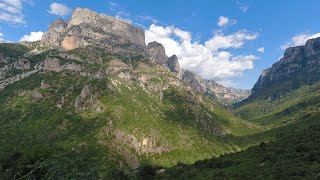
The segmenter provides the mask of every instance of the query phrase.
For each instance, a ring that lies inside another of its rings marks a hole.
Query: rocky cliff
[[[310,84],[320,79],[319,71],[320,73],[320,38],[313,39],[308,40],[305,46],[289,47],[285,52],[283,57],[276,63],[270,68],[263,71],[259,78],[257,82],[252,89],[252,93],[255,94],[259,93],[271,87],[278,86],[273,88],[278,90],[279,92],[281,87],[282,90],[293,89],[301,85]]]
[[[155,41],[152,41],[154,42],[150,42],[147,46],[147,49],[150,56],[151,61],[155,63],[163,66],[167,68],[172,72],[177,73],[179,77],[180,75],[181,70],[180,65],[178,59],[179,58],[175,55],[172,55],[170,58],[166,55],[164,46],[162,44]]]
[[[148,43],[147,48],[150,55],[152,59],[152,61],[153,61],[161,65],[165,65],[167,60],[168,60],[168,56],[166,55],[164,46],[162,44],[155,41]]]
[[[76,8],[71,18],[68,22],[65,22],[60,18],[53,22],[49,26],[49,30],[42,38],[40,44],[41,47],[54,48],[67,51],[82,47],[91,46],[98,47],[104,49],[106,52],[127,57],[138,56],[138,55],[149,58],[154,62],[169,68],[173,72],[180,73],[180,67],[176,55],[169,59],[166,55],[163,45],[155,41],[150,43],[146,47],[145,40],[145,34],[144,30],[133,26],[126,22],[107,15],[97,13],[87,9]]]
[[[238,102],[246,98],[250,95],[250,90],[246,90],[231,88],[227,88],[223,86],[212,80],[205,80],[200,77],[192,72],[187,70],[183,71],[181,77],[183,81],[184,81],[197,90],[205,94],[210,97],[215,99],[216,98],[222,102],[227,104],[231,104],[235,102]]]
[[[127,22],[102,14],[98,14],[88,9],[76,8],[69,22],[65,22],[61,19],[58,19],[50,24],[48,32],[44,34],[41,40],[41,46],[49,48],[59,48],[63,50],[72,50],[80,47],[91,46],[100,47],[113,54],[120,54],[124,56],[128,56],[144,54],[146,53],[144,30],[133,26]]]

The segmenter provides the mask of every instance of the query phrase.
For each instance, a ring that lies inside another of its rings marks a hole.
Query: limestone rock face
[[[224,103],[228,104],[241,101],[242,100],[246,98],[250,95],[250,90],[245,90],[233,88],[228,88],[221,85],[212,80],[205,80],[203,79],[199,76],[190,71],[186,70],[187,71],[182,71],[181,79],[192,87],[196,89],[198,91],[203,93],[212,98],[217,99]]]
[[[91,90],[89,86],[87,85],[85,85],[82,90],[80,96],[82,98],[86,98],[91,95]]]
[[[59,18],[53,22],[49,25],[49,29],[52,30],[54,30],[58,32],[61,32],[66,28],[67,24],[63,19]]]
[[[29,70],[30,68],[30,61],[27,61],[29,60],[23,58],[19,58],[14,64],[14,68],[16,69],[23,70]]]
[[[49,31],[43,35],[43,36],[40,43],[41,46],[44,47],[56,48],[60,47],[60,43],[65,32],[65,27],[66,29],[67,25],[63,20],[59,18],[59,19],[56,20],[49,25]]]
[[[252,95],[263,91],[263,89],[270,87],[277,83],[285,88],[291,89],[303,84],[309,84],[319,80],[317,76],[320,71],[320,38],[308,40],[305,46],[291,47],[285,50],[284,56],[277,63],[273,64],[271,68],[264,70],[257,81],[252,90]]]
[[[31,95],[33,100],[36,101],[45,97],[44,96],[43,94],[36,90],[34,91],[33,91]]]
[[[167,60],[168,60],[168,56],[166,55],[164,46],[162,44],[155,41],[148,43],[147,48],[150,55],[153,60],[157,63],[161,65],[165,65]]]
[[[305,52],[305,56],[308,57],[319,55],[320,55],[320,38],[315,38],[317,39],[314,39],[307,41],[306,45],[304,47]]]
[[[124,21],[102,14],[98,14],[88,9],[77,8],[74,12],[68,23],[66,24],[60,19],[57,20],[50,25],[49,30],[43,37],[41,40],[41,47],[52,47],[56,48],[58,47],[64,50],[72,50],[81,47],[90,46],[100,47],[113,54],[120,54],[124,56],[146,54],[145,35],[143,30],[132,25]]]
[[[166,55],[164,46],[162,44],[155,41],[148,43],[147,48],[149,54],[152,59],[152,61],[156,63],[166,67],[170,69],[171,72],[179,73],[180,71],[180,65],[178,59],[179,58],[175,55],[172,55],[170,58]]]
[[[43,89],[47,89],[51,86],[49,84],[45,83],[44,79],[41,83],[41,84],[40,88]]]
[[[104,107],[102,103],[100,102],[98,98],[98,94],[94,93],[93,89],[88,85],[85,85],[81,91],[80,95],[77,97],[76,98],[74,103],[74,107],[76,111],[82,111],[80,110],[90,109],[98,113],[100,113],[104,111]],[[58,105],[64,104],[60,102]]]
[[[42,66],[44,67],[40,68],[46,71],[51,71],[58,72],[62,71],[62,67],[60,65],[60,60],[57,58],[51,57],[49,57],[44,61]]]
[[[180,71],[180,65],[178,59],[179,58],[175,55],[173,55],[168,59],[167,64],[168,68],[173,72],[179,73]]]

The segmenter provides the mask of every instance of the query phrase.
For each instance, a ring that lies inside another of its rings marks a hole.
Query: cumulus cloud
[[[228,51],[229,49],[242,47],[246,41],[257,39],[257,34],[253,34],[243,30],[241,30],[232,34],[226,35],[221,32],[213,34],[210,38],[203,43],[192,41],[192,37],[190,32],[182,30],[173,26],[164,27],[153,24],[146,30],[146,43],[156,41],[164,45],[168,56],[175,54],[178,56],[181,67],[195,72],[203,78],[208,79],[215,80],[224,85],[230,86],[232,82],[231,78],[241,75],[243,71],[248,70],[253,68],[253,63],[258,57],[251,55],[234,55]]]
[[[12,24],[21,24],[25,23],[24,16],[22,12],[23,6],[22,1],[20,0],[0,0],[0,23],[1,21],[6,22]]]
[[[307,40],[312,39],[319,37],[320,37],[320,33],[312,34],[301,33],[301,34],[296,35],[293,37],[292,38],[290,42],[288,42],[285,44],[281,46],[281,49],[285,50],[286,49],[289,47],[305,45],[305,42],[306,44]]]
[[[233,20],[229,18],[224,16],[220,16],[218,19],[218,21],[217,25],[220,27],[231,25],[232,25],[236,24],[236,20]]]
[[[40,31],[36,32],[31,32],[30,35],[25,35],[18,41],[27,41],[32,42],[36,41],[41,40],[41,36],[42,37],[44,33]]]
[[[257,35],[255,34],[248,34],[244,29],[233,34],[228,35],[224,35],[224,34],[219,32],[214,34],[214,36],[207,41],[205,42],[205,46],[210,49],[213,50],[217,50],[223,48],[238,48],[242,47],[245,41],[249,40],[253,40],[257,38]]]
[[[51,14],[61,16],[65,16],[70,14],[72,10],[67,6],[63,4],[55,3],[51,3],[50,6],[50,10],[48,12]]]
[[[265,52],[265,48],[263,47],[261,47],[257,49],[258,52],[263,53]]]

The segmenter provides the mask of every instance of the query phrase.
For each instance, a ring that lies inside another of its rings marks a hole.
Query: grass
[[[306,85],[299,88],[293,91],[290,91],[275,99],[271,99],[267,97],[260,97],[255,99],[248,103],[243,105],[235,110],[243,118],[257,124],[262,125],[269,128],[281,126],[285,125],[303,117],[319,111],[320,103],[319,104],[320,92],[319,90],[320,84],[316,83],[312,85]]]

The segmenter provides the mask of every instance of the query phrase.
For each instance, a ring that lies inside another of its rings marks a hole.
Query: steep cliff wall
[[[76,8],[71,18],[67,23],[60,19],[57,20],[50,24],[48,32],[44,34],[41,40],[41,46],[51,48],[60,48],[64,50],[72,50],[79,47],[92,46],[100,47],[113,54],[120,54],[125,56],[146,54],[145,35],[144,30],[133,26],[126,22],[103,14],[99,14],[88,9]]]
[[[305,84],[310,84],[319,80],[320,78],[319,71],[320,73],[320,38],[308,40],[305,46],[289,47],[285,52],[283,58],[282,58],[270,68],[263,71],[254,87],[253,86],[252,93],[254,94],[261,93],[271,88],[278,91],[285,91],[288,89],[293,89]]]

